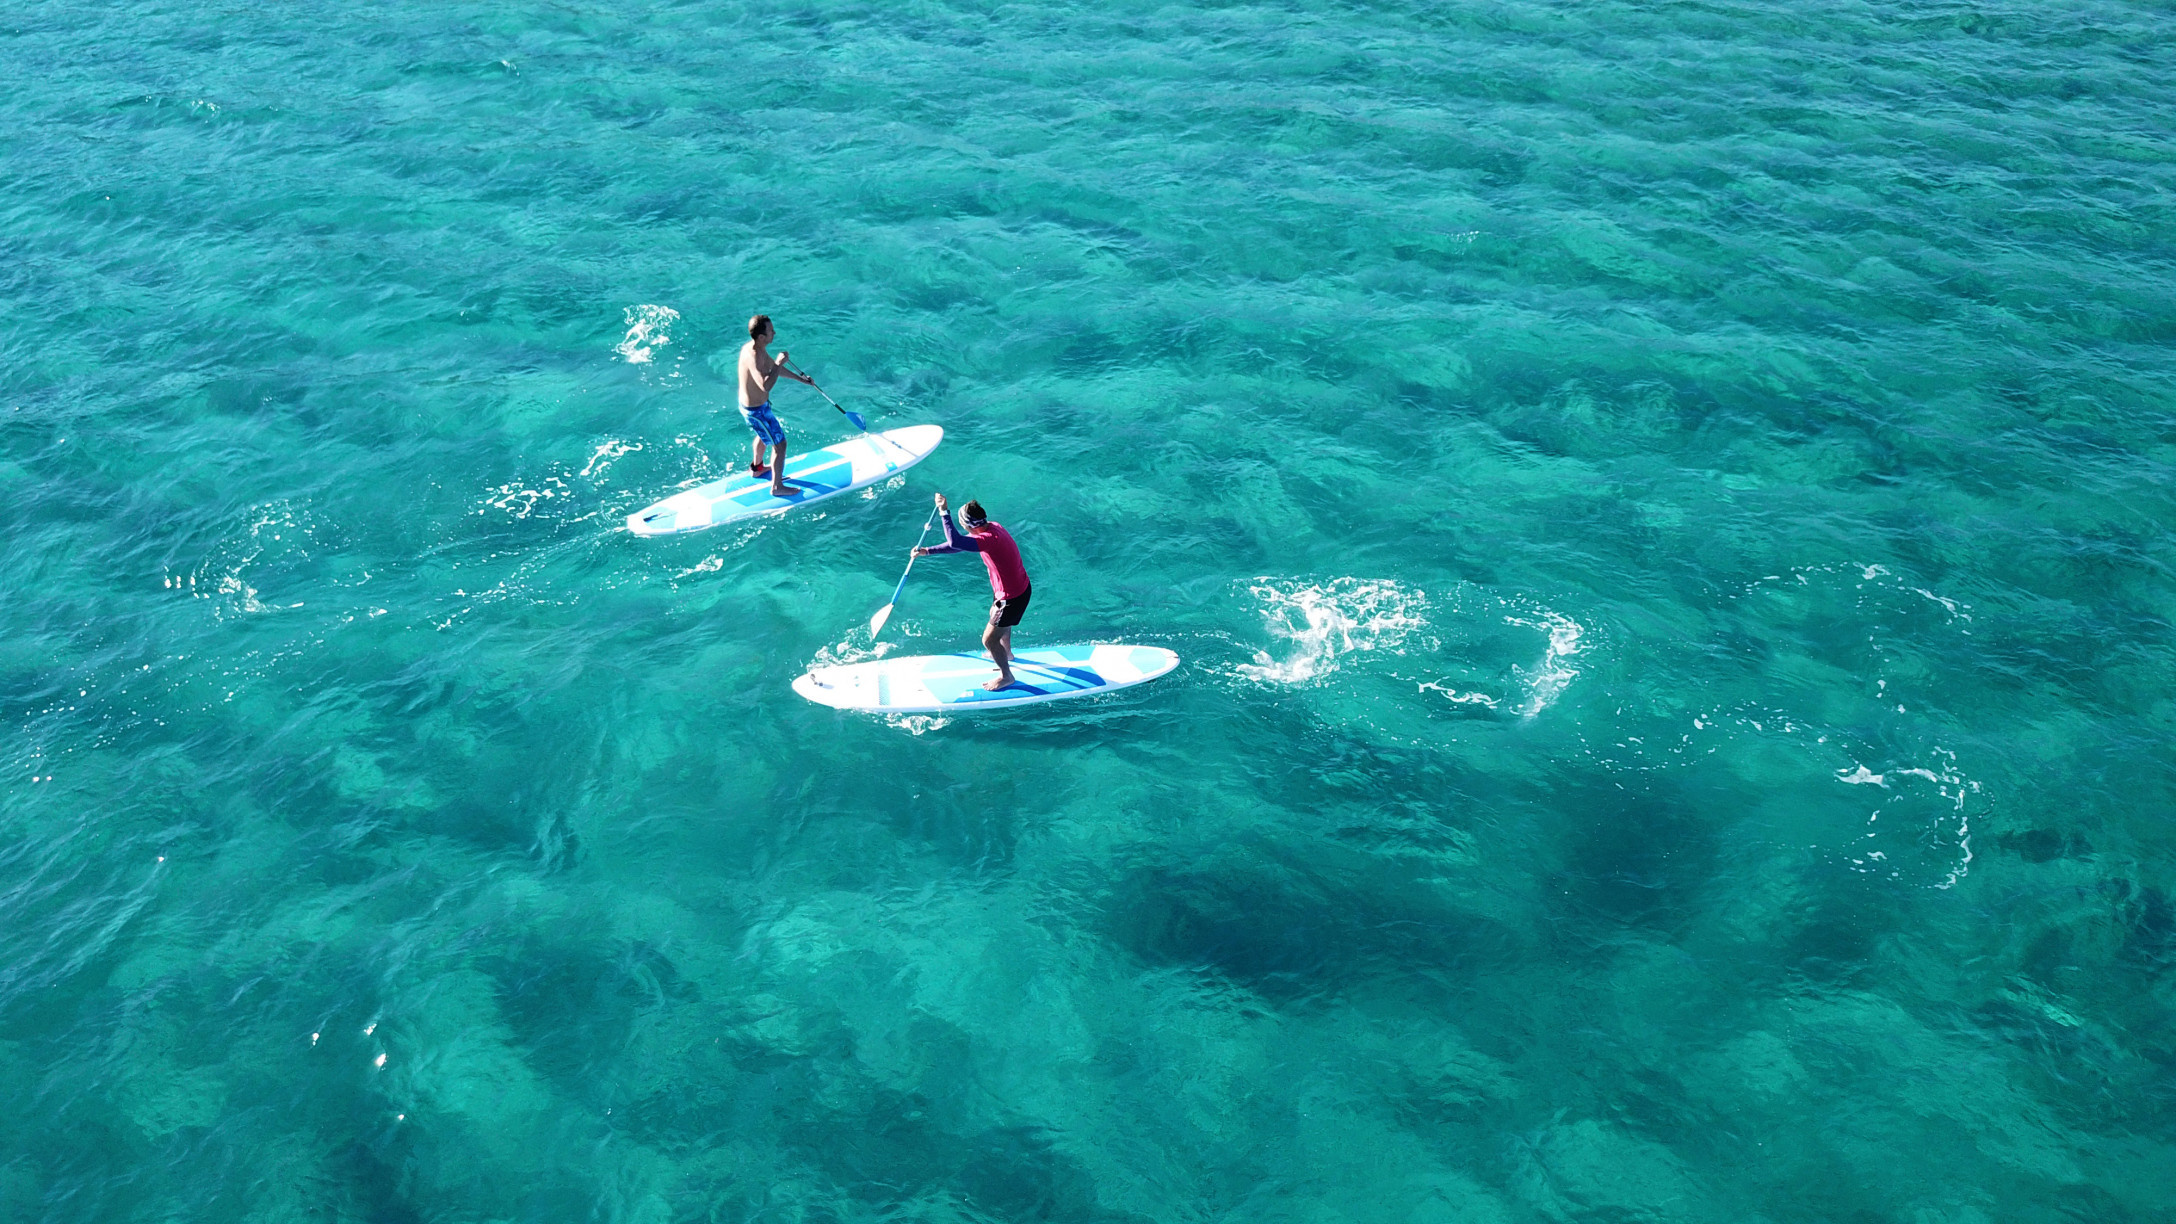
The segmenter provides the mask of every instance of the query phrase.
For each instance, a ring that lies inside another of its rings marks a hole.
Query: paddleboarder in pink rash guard
[[[1029,579],[1016,543],[1005,529],[988,519],[978,501],[970,500],[960,513],[965,533],[955,530],[944,493],[935,495],[935,505],[947,539],[943,545],[916,548],[915,556],[965,552],[979,553],[987,569],[995,598],[982,641],[1000,671],[998,679],[982,687],[997,691],[1015,683],[1010,668],[1012,627],[1019,623],[1027,608],[1031,593]]]

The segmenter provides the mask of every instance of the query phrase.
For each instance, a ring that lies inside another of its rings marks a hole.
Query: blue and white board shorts
[[[786,438],[785,431],[773,412],[769,402],[753,407],[740,407],[740,413],[751,431],[759,440],[774,446],[784,445]]]

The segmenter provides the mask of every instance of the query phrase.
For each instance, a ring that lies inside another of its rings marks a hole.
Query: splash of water
[[[1286,644],[1285,658],[1278,659],[1266,651],[1257,652],[1253,662],[1237,666],[1239,674],[1256,682],[1299,685],[1323,678],[1338,669],[1342,658],[1357,651],[1399,652],[1409,636],[1427,627],[1425,595],[1393,581],[1343,577],[1319,584],[1264,578],[1250,584],[1249,591],[1261,604],[1268,634]]]
[[[1416,692],[1440,692],[1451,704],[1472,705],[1493,710],[1501,704],[1498,699],[1485,693],[1474,691],[1462,691],[1450,685],[1432,681],[1416,681]]]
[[[671,344],[669,329],[680,317],[677,311],[663,305],[643,304],[625,308],[626,336],[614,351],[631,364],[646,364],[651,362],[657,351]]]
[[[1533,618],[1507,617],[1509,623],[1545,631],[1548,635],[1548,643],[1542,658],[1531,671],[1520,669],[1520,673],[1527,682],[1529,697],[1520,710],[1521,717],[1531,718],[1554,703],[1573,679],[1579,675],[1579,669],[1566,662],[1582,652],[1583,628],[1575,621],[1556,612],[1544,612]]]
[[[214,615],[224,620],[229,615],[262,613],[280,607],[301,607],[301,602],[279,605],[260,601],[260,589],[247,572],[262,560],[307,559],[316,527],[306,510],[283,498],[250,508],[251,519],[244,531],[213,548],[205,560],[185,575],[168,575],[164,581],[172,589],[186,589],[191,597],[214,600]]]
[[[600,473],[619,457],[644,449],[640,442],[624,441],[613,438],[598,446],[579,473],[583,477],[590,477]]]
[[[1982,793],[1982,783],[1963,774],[1954,751],[1935,746],[1933,766],[1891,767],[1880,773],[1856,762],[1851,770],[1836,770],[1836,780],[1847,785],[1872,785],[1891,792],[1869,814],[1866,840],[1879,844],[1878,829],[1880,818],[1895,804],[1908,814],[1914,802],[1912,788],[1921,783],[1931,785],[1945,806],[1921,828],[1909,830],[1903,836],[1927,842],[1938,854],[1954,855],[1942,881],[1931,885],[1937,889],[1950,889],[1966,878],[1976,857],[1972,847],[1970,800]],[[1885,865],[1891,854],[1868,846],[1850,861],[1859,870],[1883,870],[1894,877],[1896,870]]]
[[[887,639],[865,644],[863,633],[855,632],[836,642],[828,644],[819,650],[809,664],[811,670],[822,667],[845,666],[884,658],[898,647],[898,643]]]
[[[513,481],[490,489],[476,513],[482,515],[496,509],[507,513],[516,519],[525,519],[534,514],[541,503],[556,498],[570,497],[572,493],[563,477],[555,474],[538,481],[538,487],[529,487],[524,481]]]

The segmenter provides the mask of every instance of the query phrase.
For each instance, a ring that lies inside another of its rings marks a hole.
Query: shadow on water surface
[[[860,1110],[827,1116],[826,1111],[809,1110],[788,1131],[788,1141],[862,1202],[894,1207],[945,1199],[962,1200],[975,1211],[1004,1220],[1117,1221],[1140,1218],[1101,1210],[1091,1176],[1079,1162],[1056,1148],[1045,1131],[1021,1126],[994,1127],[971,1133],[953,1133],[926,1118],[929,1101],[879,1088],[872,1091]]]
[[[1260,847],[1229,854],[1211,866],[1142,865],[1125,874],[1113,888],[1106,909],[1106,928],[1115,942],[1144,964],[1216,973],[1282,1006],[1328,1006],[1355,989],[1411,991],[1431,998],[1464,993],[1478,977],[1508,970],[1520,957],[1525,944],[1509,926],[1446,901],[1426,885],[1358,865],[1340,875],[1337,863],[1302,864]]]
[[[918,1085],[905,1089],[879,1084],[856,1053],[851,1032],[827,1025],[807,1044],[785,1049],[740,1030],[718,1045],[703,1043],[672,1053],[658,1088],[624,1110],[621,1125],[640,1141],[695,1161],[746,1148],[778,1148],[773,1160],[811,1170],[858,1202],[889,1211],[953,1202],[994,1219],[1112,1221],[1131,1218],[1101,1209],[1091,1175],[1046,1129],[978,1121],[981,1095],[972,1090],[971,1053],[965,1033],[926,1015],[913,1022],[906,1037],[926,1067]],[[692,1195],[721,1203],[721,1195],[762,1198],[776,1187],[744,1187],[727,1177],[713,1184],[689,1186]]]
[[[484,966],[498,983],[500,1008],[534,1067],[563,1080],[570,1092],[581,1093],[586,1087],[609,1083],[643,1017],[697,1001],[700,993],[659,948],[640,942],[617,948],[610,956],[596,949],[530,940]]]

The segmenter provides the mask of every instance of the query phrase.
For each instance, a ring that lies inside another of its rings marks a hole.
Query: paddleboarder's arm
[[[964,552],[980,553],[983,549],[974,538],[958,532],[955,528],[950,511],[939,516],[946,539],[943,545],[930,546],[917,550],[919,555],[934,555]]]
[[[790,368],[788,364],[791,354],[785,350],[781,350],[774,359],[766,356],[770,366],[767,376],[766,388],[774,386],[778,377],[782,376],[811,386],[815,385],[812,379]]]
[[[748,375],[748,381],[759,389],[763,400],[767,401],[778,379],[782,376],[811,386],[815,385],[812,380],[786,367],[789,354],[783,350],[774,357],[767,353],[756,350],[746,354],[743,363],[744,372]]]

